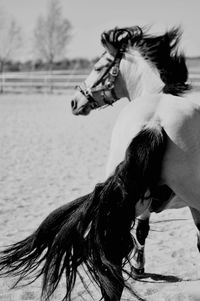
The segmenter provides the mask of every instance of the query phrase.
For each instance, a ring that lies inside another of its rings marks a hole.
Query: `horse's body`
[[[167,36],[147,38],[142,41],[136,36],[135,47],[128,49],[121,61],[119,79],[117,77],[115,88],[118,97],[127,97],[131,102],[122,112],[114,128],[112,136],[110,152],[106,170],[106,178],[113,172],[115,167],[123,160],[125,152],[132,138],[136,136],[144,126],[153,127],[161,126],[166,132],[168,137],[167,148],[163,160],[161,173],[158,182],[158,189],[154,196],[144,203],[138,202],[136,213],[138,220],[136,227],[135,246],[133,252],[134,273],[140,277],[144,272],[144,250],[145,240],[148,234],[149,228],[149,219],[152,211],[157,212],[170,208],[180,208],[185,206],[189,206],[198,231],[200,230],[199,197],[199,149],[199,110],[200,100],[198,94],[184,93],[188,90],[187,81],[187,68],[184,61],[184,57],[176,52],[175,48],[178,43],[179,37],[178,32],[173,31]],[[114,37],[117,31],[110,31],[106,37],[103,37],[103,42],[108,53],[117,57],[116,52],[116,47],[117,43]],[[85,97],[78,95],[78,106],[73,107],[74,101],[72,103],[72,108],[75,114],[88,114],[91,109],[90,105],[90,101],[85,103]],[[95,70],[100,71],[106,64],[106,54],[97,64]],[[86,81],[86,87],[93,87],[95,75],[91,74]],[[96,97],[95,90],[89,88],[87,92],[91,91],[91,95]],[[97,102],[101,106],[101,98],[97,95]],[[123,33],[125,37],[127,33]],[[138,250],[140,254],[138,257]]]
[[[158,212],[168,208],[170,202],[171,207],[189,206],[196,226],[200,231],[200,107],[197,95],[187,93],[189,86],[187,82],[188,73],[183,55],[179,55],[176,49],[180,36],[178,30],[174,29],[161,36],[148,36],[138,27],[109,30],[102,35],[102,42],[106,50],[87,79],[84,85],[79,87],[72,101],[72,110],[75,115],[87,115],[92,109],[114,103],[118,98],[126,97],[131,101],[121,113],[117,121],[112,134],[110,154],[107,167],[106,181],[97,185],[91,193],[55,210],[46,218],[34,233],[25,239],[9,247],[0,253],[0,275],[10,275],[19,276],[19,281],[26,277],[30,282],[30,273],[34,280],[43,275],[43,296],[48,299],[56,289],[63,273],[66,277],[66,293],[65,300],[70,300],[71,293],[74,286],[79,266],[84,265],[91,277],[101,289],[102,296],[105,301],[119,301],[125,286],[134,293],[133,289],[125,281],[123,272],[132,277],[132,272],[126,269],[125,263],[129,263],[132,271],[142,274],[144,270],[144,250],[145,240],[149,230],[149,216],[152,211]],[[136,234],[133,239],[131,232],[133,224],[136,224]],[[131,263],[131,251],[135,262]],[[197,244],[200,251],[200,237]]]
[[[200,125],[200,105],[197,104],[196,99],[197,95],[189,95],[184,98],[165,94],[154,94],[143,96],[128,104],[121,113],[114,128],[111,141],[111,149],[107,167],[107,176],[113,173],[116,167],[124,158],[125,152],[133,137],[137,135],[144,126],[151,128],[155,128],[158,126],[162,126],[167,134],[168,138],[167,149],[163,161],[162,171],[158,185],[168,185],[178,197],[183,200],[183,206],[187,205],[195,208],[200,211],[200,158],[200,133],[199,129]],[[173,208],[173,200],[170,207]]]

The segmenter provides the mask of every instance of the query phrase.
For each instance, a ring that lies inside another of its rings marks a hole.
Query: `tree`
[[[3,90],[3,76],[5,63],[9,60],[13,59],[13,57],[16,53],[21,47],[22,43],[22,36],[21,29],[15,20],[10,18],[1,12],[0,14],[2,17],[0,25],[0,63],[1,83],[1,89],[0,91],[2,94]]]
[[[39,16],[35,29],[34,34],[34,47],[37,54],[38,59],[41,59],[48,63],[50,71],[54,62],[62,58],[65,52],[67,44],[70,38],[71,25],[69,21],[65,18],[63,18],[62,14],[62,10],[60,4],[58,0],[50,0],[48,4],[47,12],[46,16]]]

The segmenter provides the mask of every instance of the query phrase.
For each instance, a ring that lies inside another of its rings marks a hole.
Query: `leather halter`
[[[93,92],[94,93],[100,92],[100,94],[106,106],[108,105],[112,105],[113,103],[119,99],[116,95],[114,88],[114,84],[117,77],[118,77],[120,68],[120,64],[124,51],[125,51],[123,47],[117,52],[117,53],[113,61],[98,80],[89,88],[88,89],[85,83],[85,82],[81,85],[76,86],[76,90],[77,88],[88,100],[92,109],[97,109],[95,108],[103,107],[95,99],[93,96]]]

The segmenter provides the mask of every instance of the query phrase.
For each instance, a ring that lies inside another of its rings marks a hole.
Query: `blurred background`
[[[198,89],[199,83],[200,47],[200,37],[199,33],[200,23],[199,15],[200,4],[198,0],[185,1],[177,0],[156,0],[146,1],[129,0],[119,1],[112,0],[106,1],[80,0],[0,0],[0,75],[1,79],[0,92],[23,93],[64,93],[83,80],[98,57],[103,51],[100,44],[100,35],[104,30],[119,26],[147,26],[152,33],[161,33],[174,26],[181,26],[183,33],[182,43],[181,47],[187,56],[187,62],[190,69],[190,79]]]

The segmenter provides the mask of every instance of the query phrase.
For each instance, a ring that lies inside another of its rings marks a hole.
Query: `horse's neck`
[[[131,50],[126,54],[123,66],[123,74],[129,99],[132,100],[138,97],[149,94],[153,94],[160,93],[164,86],[164,84],[160,77],[160,75],[156,67],[152,66],[150,62],[144,59],[144,57],[136,50]]]

